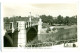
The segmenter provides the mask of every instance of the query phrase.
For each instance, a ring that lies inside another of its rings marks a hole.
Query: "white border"
[[[20,48],[15,48],[11,49],[13,48],[4,49],[3,47],[3,42],[2,44],[2,52],[5,53],[6,51],[9,52],[21,52],[19,53],[23,52],[27,52],[34,53],[32,52],[36,53],[39,52],[40,53],[45,52],[46,53],[51,52],[49,53],[60,52],[66,52],[64,53],[70,52],[71,53],[71,52],[75,53],[79,53],[79,49],[80,43],[79,38],[80,40],[79,36],[80,32],[79,34],[80,27],[79,29],[80,25],[80,22],[79,24],[80,17],[79,19],[80,15],[79,16],[80,12],[79,14],[80,10],[79,9],[80,9],[79,4],[80,6],[79,1],[80,0],[1,0],[1,32],[2,34],[0,35],[3,35],[3,28],[4,27],[3,24],[3,14],[2,10],[3,12],[2,3],[9,2],[17,2],[15,3],[20,2],[33,3],[76,3],[77,1],[78,5],[79,8],[78,9],[78,17],[77,22],[78,24],[77,25],[78,29],[77,27],[78,31],[77,29],[78,37],[78,44],[79,42],[78,48],[63,48],[65,47],[61,48],[60,47],[58,48],[40,48],[42,49],[39,48],[35,49],[37,48],[32,49],[28,49]],[[1,40],[2,38],[2,43],[3,41],[3,36],[2,36]]]

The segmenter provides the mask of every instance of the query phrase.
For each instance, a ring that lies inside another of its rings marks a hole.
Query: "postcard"
[[[2,2],[1,5],[2,6],[1,9],[1,18],[2,20],[0,26],[1,24],[2,36],[1,35],[2,39],[2,41],[1,39],[2,45],[1,44],[2,48],[2,51],[6,50],[10,50],[10,51],[14,49],[14,50],[23,49],[23,50],[30,49],[44,49],[63,48],[63,49],[66,48],[77,48],[79,47],[78,42],[78,26],[77,28],[78,24],[78,4],[77,2],[73,3],[35,3],[19,2]]]

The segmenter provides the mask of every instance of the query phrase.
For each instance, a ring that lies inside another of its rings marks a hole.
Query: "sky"
[[[3,17],[7,17],[16,16],[20,16],[25,17],[23,16],[28,16],[31,14],[29,13],[30,11],[32,16],[37,16],[45,14],[46,15],[50,15],[54,17],[59,16],[57,15],[61,15],[65,17],[66,16],[70,16],[77,15],[77,4],[75,3],[35,3],[33,4],[29,3],[31,4],[23,3],[4,3],[3,6]]]

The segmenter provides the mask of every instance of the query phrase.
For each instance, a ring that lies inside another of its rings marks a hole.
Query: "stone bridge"
[[[10,26],[10,30],[7,31],[4,36],[4,41],[3,44],[4,42],[4,47],[25,47],[27,43],[35,39],[36,37],[36,40],[40,40],[40,35],[42,27],[42,20],[40,18],[38,22],[32,22],[30,17],[29,21],[17,21],[17,28],[15,30],[14,28],[13,24],[14,26],[13,22],[9,23],[12,24]]]

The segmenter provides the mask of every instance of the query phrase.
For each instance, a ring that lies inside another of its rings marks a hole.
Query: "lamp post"
[[[29,23],[30,21],[29,25],[31,28],[31,13],[30,11],[30,14]]]

